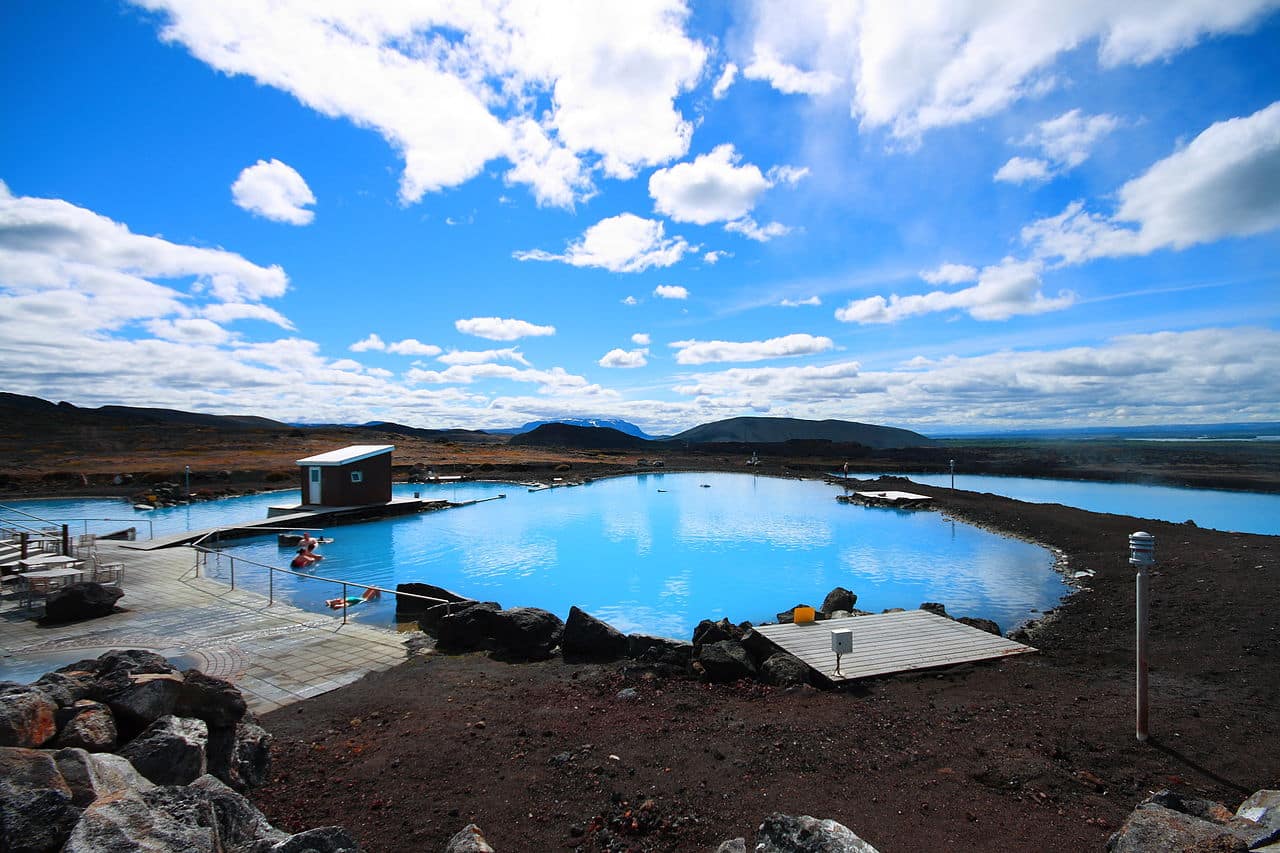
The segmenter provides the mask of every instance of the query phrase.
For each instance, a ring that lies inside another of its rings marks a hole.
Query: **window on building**
[[[351,472],[351,482],[356,483],[361,483],[363,479],[362,472],[357,470]]]

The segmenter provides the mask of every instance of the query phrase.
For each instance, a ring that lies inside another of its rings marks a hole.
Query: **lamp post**
[[[185,497],[189,500],[191,495],[190,488],[190,475],[191,469],[189,465],[185,465]]]
[[[951,489],[954,490],[955,488],[955,460],[950,458],[949,462],[950,466],[951,484]]]
[[[1148,578],[1146,569],[1155,564],[1155,537],[1148,533],[1140,531],[1129,535],[1130,562],[1136,569],[1136,712],[1136,739],[1140,742],[1146,742],[1149,733],[1148,718],[1147,626],[1148,606]]]

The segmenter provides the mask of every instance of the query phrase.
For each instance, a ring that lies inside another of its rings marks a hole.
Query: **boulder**
[[[958,617],[956,621],[963,624],[979,629],[998,636],[1003,636],[998,624],[992,620],[973,617]]]
[[[558,616],[544,609],[529,607],[520,607],[498,612],[495,616],[493,641],[495,650],[507,657],[523,660],[544,660],[550,657],[554,648],[562,643],[565,626]]]
[[[267,849],[271,853],[359,853],[359,846],[346,830],[337,826],[327,826],[312,829],[292,835]]]
[[[63,624],[98,618],[112,614],[115,610],[116,601],[124,595],[124,591],[117,586],[107,586],[92,582],[74,583],[55,592],[46,601],[43,622],[53,624]]]
[[[478,826],[474,824],[469,824],[451,837],[444,849],[444,853],[494,853],[494,848],[487,842]]]
[[[53,742],[56,746],[64,748],[78,748],[92,752],[112,752],[117,745],[117,730],[110,709],[104,704],[86,699],[76,701],[70,708],[60,709],[57,715],[59,722],[59,733]]]
[[[201,719],[210,727],[233,727],[245,714],[247,706],[238,688],[225,680],[206,675],[197,669],[188,669],[182,673],[183,677],[174,711],[177,716]]]
[[[742,637],[740,641],[758,668],[766,660],[780,650],[778,646],[762,634],[754,630],[749,630]]]
[[[710,682],[730,682],[745,678],[753,678],[756,673],[756,667],[742,644],[735,640],[724,640],[708,645],[703,645],[698,652],[698,661],[702,666],[704,677]]]
[[[103,702],[109,706],[115,718],[117,726],[126,738],[145,728],[161,717],[173,714],[183,681],[183,676],[162,657],[149,652],[130,650],[126,652],[109,652],[98,660],[101,665],[94,683],[93,698]]]
[[[692,638],[692,643],[695,653],[701,646],[718,642],[724,640],[740,640],[744,633],[736,626],[729,622],[727,618],[723,618],[717,622],[709,620],[702,620],[695,628]]]
[[[78,701],[90,697],[94,687],[93,674],[86,672],[73,673],[51,672],[41,676],[33,685],[39,689],[55,701],[60,708],[69,708]]]
[[[100,798],[86,808],[70,834],[62,853],[132,853],[136,851],[182,851],[186,853],[214,853],[218,851],[216,821],[212,808],[206,802],[203,808],[191,799],[178,799],[170,795],[163,795],[150,802],[146,798],[158,791],[179,791],[179,788],[160,788],[145,792],[125,792]],[[203,820],[202,824],[187,821]]]
[[[798,658],[786,652],[777,652],[764,661],[760,668],[761,676],[766,683],[782,687],[796,686],[807,683],[810,676],[810,667]]]
[[[58,771],[70,789],[73,802],[82,809],[100,797],[131,790],[144,791],[155,786],[140,774],[127,759],[117,755],[90,753],[78,748],[64,748],[52,754]]]
[[[271,826],[263,814],[246,798],[233,790],[211,775],[205,774],[190,784],[189,789],[200,791],[209,801],[213,809],[220,843],[225,851],[248,850],[264,841],[272,845],[288,838],[288,834]]]
[[[58,770],[52,752],[16,747],[0,747],[0,850],[16,853],[41,853],[60,850],[79,819],[81,809],[75,805],[71,789]]]
[[[1119,830],[1108,839],[1105,849],[1111,853],[1146,853],[1158,850],[1181,850],[1203,845],[1203,849],[1212,849],[1222,851],[1248,851],[1248,845],[1220,824],[1153,803],[1143,803],[1130,814]]]
[[[576,606],[572,606],[565,624],[562,645],[564,656],[597,660],[614,660],[627,654],[629,645],[627,637],[609,624],[590,615]]]
[[[407,596],[396,595],[396,617],[397,622],[416,621],[420,629],[427,632],[432,632],[440,619],[453,609],[451,605],[458,603],[468,603],[472,601],[449,590],[427,583],[410,582],[397,584],[395,592],[426,596],[450,602],[450,605],[436,604]]]
[[[209,732],[205,721],[168,715],[157,720],[134,739],[119,750],[119,754],[128,759],[141,774],[157,785],[186,785],[205,773],[207,765],[206,750]]]
[[[10,682],[0,683],[0,747],[38,747],[55,736],[57,704],[49,695],[34,685],[20,685]]]
[[[840,823],[832,820],[821,820],[808,816],[790,816],[774,812],[766,818],[757,831],[756,853],[877,853],[876,849]]]
[[[857,601],[857,595],[847,588],[837,586],[829,592],[823,601],[820,611],[829,615],[836,611],[853,611]]]
[[[235,790],[244,791],[259,787],[267,781],[271,766],[270,749],[273,738],[267,731],[259,726],[249,713],[233,727],[218,727],[210,730],[206,752],[208,772]]]
[[[745,838],[740,837],[722,842],[716,849],[715,853],[747,853],[746,848]]]
[[[639,634],[628,635],[627,656],[645,663],[660,664],[681,669],[687,668],[692,659],[693,647],[690,643],[671,639]]]
[[[953,618],[947,613],[944,604],[934,602],[924,602],[920,605],[919,609],[947,618]]]
[[[460,609],[441,618],[436,627],[436,635],[440,649],[460,651],[472,651],[490,647],[495,629],[496,615],[502,608],[495,602],[473,602],[463,604]]]
[[[1243,819],[1252,821],[1269,830],[1280,832],[1280,791],[1264,789],[1256,792],[1244,801],[1236,811],[1236,816]]]

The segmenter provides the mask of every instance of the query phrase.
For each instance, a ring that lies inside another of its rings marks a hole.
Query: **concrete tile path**
[[[36,620],[43,605],[27,612],[14,598],[0,602],[0,680],[5,680],[5,670],[33,659],[66,657],[48,667],[53,669],[74,659],[95,657],[110,648],[144,648],[181,658],[184,664],[237,684],[254,713],[263,713],[353,682],[370,672],[384,670],[407,659],[403,638],[392,630],[349,622],[343,626],[341,614],[315,614],[278,602],[269,605],[267,597],[196,574],[195,553],[186,546],[149,551],[100,540],[96,545],[102,560],[124,562],[122,613],[65,626],[41,627]]]

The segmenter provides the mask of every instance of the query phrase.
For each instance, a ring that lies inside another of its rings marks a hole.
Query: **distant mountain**
[[[513,435],[508,444],[517,446],[561,447],[598,450],[609,449],[633,449],[651,446],[650,440],[607,427],[581,426],[556,422],[549,422],[536,427],[526,433]]]
[[[95,408],[82,408],[66,402],[53,403],[39,398],[0,392],[0,416],[4,416],[6,412],[19,414],[29,419],[56,418],[59,422],[86,425],[141,425],[178,424],[235,429],[290,429],[285,423],[255,416],[202,414],[170,409],[132,407],[112,405]]]
[[[484,430],[470,430],[458,428],[436,429],[411,427],[392,422],[375,421],[358,425],[354,428],[374,432],[408,436],[431,440],[442,440],[479,443],[501,441]]]
[[[737,417],[699,426],[673,436],[671,441],[693,444],[723,443],[761,444],[794,441],[827,441],[838,443],[857,444],[876,449],[932,446],[938,442],[910,430],[837,420],[818,421],[790,418],[750,417]]]
[[[543,420],[529,422],[518,428],[490,429],[485,431],[497,435],[518,435],[527,433],[540,427],[551,424],[562,424],[579,427],[608,428],[632,436],[643,439],[652,439],[656,437],[647,434],[635,425],[627,421],[616,418],[595,417],[597,418],[566,418],[554,420]]]

